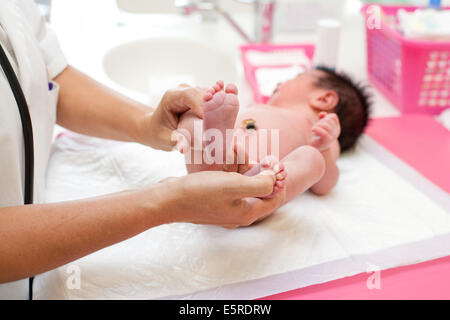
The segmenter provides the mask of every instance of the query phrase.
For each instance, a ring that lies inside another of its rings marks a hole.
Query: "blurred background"
[[[347,6],[354,7],[360,6],[364,3],[373,3],[410,5],[425,5],[430,1],[426,0],[380,0],[376,1],[370,0],[277,0],[277,27],[283,30],[300,28],[310,28],[311,22],[321,17],[327,16],[335,16],[340,15]],[[107,3],[116,2],[119,9],[125,12],[134,13],[157,13],[161,14],[176,13],[177,9],[174,5],[175,1],[171,0],[90,0],[89,2]],[[219,2],[221,7],[230,12],[252,13],[253,8],[247,4],[252,0],[227,0]],[[52,1],[57,2],[61,0],[35,0],[40,6],[47,18],[50,18],[51,8]],[[450,0],[443,0],[443,5],[450,5]],[[77,0],[63,0],[64,2],[79,1]],[[94,7],[98,7],[97,3]]]

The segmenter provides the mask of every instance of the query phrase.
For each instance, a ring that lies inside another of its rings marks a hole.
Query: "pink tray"
[[[310,44],[287,44],[283,45],[263,44],[250,44],[240,46],[242,62],[247,81],[248,81],[251,87],[253,92],[254,100],[257,103],[265,103],[269,100],[270,96],[263,95],[260,91],[257,81],[256,76],[256,71],[260,68],[282,68],[292,66],[292,65],[281,64],[275,65],[255,65],[250,62],[247,56],[248,52],[251,51],[270,52],[273,51],[285,51],[303,49],[307,57],[312,61],[314,56],[315,46]]]

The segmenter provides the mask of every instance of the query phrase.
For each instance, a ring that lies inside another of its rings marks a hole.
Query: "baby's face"
[[[315,84],[318,79],[320,75],[320,71],[316,70],[311,70],[300,74],[294,78],[278,84],[278,85],[269,101],[269,104],[274,105],[283,106],[287,106],[299,104],[308,104],[308,100],[312,92],[317,89]]]

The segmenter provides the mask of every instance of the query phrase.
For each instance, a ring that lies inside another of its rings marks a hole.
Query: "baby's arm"
[[[312,186],[310,190],[314,193],[318,195],[324,195],[330,192],[337,183],[339,176],[339,170],[336,164],[336,161],[339,156],[340,150],[339,144],[336,139],[329,148],[320,152],[325,160],[325,172],[322,178],[316,184]]]
[[[319,195],[323,195],[329,192],[337,183],[339,176],[339,170],[336,164],[336,162],[340,154],[340,148],[338,138],[341,131],[339,120],[335,113],[328,113],[323,112],[319,115],[320,119],[313,128],[313,133],[317,135],[318,138],[312,142],[312,145],[320,151],[325,161],[325,172],[322,178],[317,183],[312,186],[310,190],[314,193]]]

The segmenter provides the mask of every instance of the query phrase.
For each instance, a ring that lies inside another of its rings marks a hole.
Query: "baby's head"
[[[298,104],[307,105],[318,114],[322,111],[331,112],[335,112],[340,120],[341,132],[339,139],[341,151],[345,151],[353,147],[363,132],[368,123],[369,114],[371,103],[370,97],[365,87],[355,82],[348,76],[324,67],[316,67],[316,68],[306,72],[293,79],[287,81],[279,85],[275,91],[270,103],[279,105],[294,104]]]

